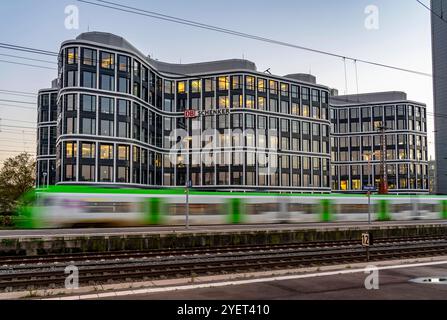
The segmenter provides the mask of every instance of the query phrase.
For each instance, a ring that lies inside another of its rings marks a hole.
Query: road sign
[[[374,186],[363,186],[363,190],[368,191],[376,191],[376,187]]]
[[[189,110],[184,110],[184,118],[195,118],[199,115],[197,115],[197,111],[193,109],[187,109]]]
[[[369,233],[362,233],[361,237],[362,241],[362,246],[368,247],[372,245],[372,235]]]

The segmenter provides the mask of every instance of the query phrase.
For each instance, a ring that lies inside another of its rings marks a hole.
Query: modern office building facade
[[[432,47],[433,85],[434,97],[434,111],[435,115],[443,115],[447,114],[447,0],[432,0],[431,5],[432,15],[431,13]],[[436,184],[436,192],[442,194],[447,194],[447,123],[444,117],[440,116],[434,116],[435,134],[435,145],[436,175],[437,179]]]
[[[372,128],[380,122],[392,128],[386,132],[388,176],[391,192],[423,192],[427,189],[426,120],[425,105],[408,101],[403,93],[370,94],[353,97],[347,96],[330,97],[330,88],[317,84],[314,76],[306,74],[291,74],[281,77],[257,71],[254,62],[238,59],[189,64],[170,64],[146,57],[123,38],[107,33],[90,32],[82,34],[75,39],[63,42],[60,49],[57,84],[53,89],[39,91],[39,113],[48,111],[48,119],[39,115],[37,186],[54,182],[58,184],[86,184],[156,188],[184,187],[188,180],[195,189],[224,190],[306,192],[327,193],[332,192],[359,192],[368,180],[362,154],[379,150],[378,133]],[[373,159],[372,180],[375,184],[378,178],[377,159]],[[52,177],[45,181],[44,172]],[[49,148],[42,146],[47,140]]]
[[[330,153],[329,88],[315,83],[315,79],[307,75],[295,74],[279,77],[257,71],[254,63],[246,60],[228,60],[191,64],[169,64],[146,57],[121,37],[105,33],[89,32],[63,43],[60,50],[57,100],[56,183],[61,184],[93,184],[131,186],[154,188],[184,186],[188,178],[196,189],[289,191],[306,192],[330,192]],[[39,169],[39,178],[43,171]]]
[[[57,130],[57,97],[58,93],[57,80],[54,80],[51,88],[39,90],[38,96],[37,129],[37,141],[36,174],[36,186],[39,187],[47,185],[54,185],[56,182],[56,137]]]
[[[406,94],[402,92],[380,92],[356,95],[332,96],[330,100],[332,129],[331,136],[331,142],[332,160],[331,164],[332,184],[332,192],[360,192],[367,185],[375,186],[378,190],[381,179],[386,177],[389,193],[428,193],[429,189],[428,177],[426,105],[417,102],[407,100]],[[384,162],[380,156],[384,154]]]

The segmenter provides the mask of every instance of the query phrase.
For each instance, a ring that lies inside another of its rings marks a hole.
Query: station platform
[[[364,223],[352,222],[342,222],[257,225],[223,225],[191,226],[187,229],[183,226],[167,226],[111,228],[63,229],[0,230],[0,255],[38,255],[89,252],[100,252],[130,250],[143,250],[177,248],[211,247],[235,245],[262,245],[292,243],[315,241],[332,241],[361,239],[361,233],[368,231],[376,238],[431,236],[447,236],[447,220],[416,220],[414,221],[396,221]]]

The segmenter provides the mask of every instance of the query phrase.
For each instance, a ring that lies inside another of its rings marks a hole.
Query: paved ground
[[[214,288],[207,288],[135,295],[120,296],[108,299],[130,299],[135,300],[158,299],[184,299],[188,300],[203,299],[251,299],[255,300],[262,299],[339,299],[378,299],[397,300],[404,299],[447,300],[447,284],[421,284],[410,282],[411,279],[428,276],[447,277],[447,263],[440,265],[383,270],[379,270],[379,290],[367,290],[364,285],[365,279],[368,275],[362,272],[349,274],[324,276],[308,278],[237,285],[232,285]]]
[[[187,231],[184,226],[161,226],[145,227],[105,228],[53,229],[25,230],[0,230],[0,238],[35,237],[67,236],[94,235],[148,234],[153,233],[159,234],[176,232],[181,233],[214,232],[225,232],[253,230],[284,230],[324,228],[328,229],[335,228],[341,229],[346,228],[361,228],[363,229],[368,227],[368,223],[350,222],[332,222],[328,223],[311,223],[289,224],[274,224],[268,225],[264,224],[252,225],[223,225],[191,226]],[[411,221],[372,222],[371,226],[397,226],[421,224],[422,225],[443,224],[447,224],[446,220],[417,220]]]

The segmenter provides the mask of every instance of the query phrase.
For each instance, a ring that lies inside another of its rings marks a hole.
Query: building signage
[[[184,111],[184,117],[187,118],[192,118],[204,116],[214,115],[218,115],[229,114],[229,110],[228,109],[224,109],[208,110],[198,111],[193,109],[189,109]]]

